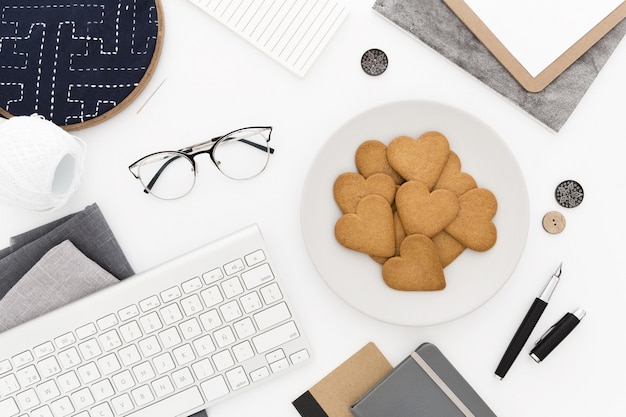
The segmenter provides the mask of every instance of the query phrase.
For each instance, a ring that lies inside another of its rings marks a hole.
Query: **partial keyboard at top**
[[[274,267],[258,227],[253,225],[194,251],[0,334],[0,417],[26,416],[35,417],[107,417],[118,416],[141,417],[167,417],[186,416],[268,379],[308,359],[311,351]]]

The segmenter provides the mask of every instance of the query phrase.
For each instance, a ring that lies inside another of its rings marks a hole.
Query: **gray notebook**
[[[352,406],[350,411],[356,417],[495,417],[494,413],[436,346],[431,343],[422,344]]]

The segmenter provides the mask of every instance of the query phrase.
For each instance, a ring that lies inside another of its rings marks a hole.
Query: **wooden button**
[[[561,233],[564,229],[566,225],[565,217],[559,212],[555,211],[547,212],[543,218],[543,227],[548,233],[555,234]]]

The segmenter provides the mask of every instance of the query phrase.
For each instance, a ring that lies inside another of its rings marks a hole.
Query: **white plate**
[[[304,239],[309,253],[318,272],[332,290],[347,303],[363,313],[387,323],[415,326],[438,324],[458,318],[476,309],[490,299],[507,281],[520,259],[527,237],[529,221],[529,206],[527,190],[522,173],[512,153],[496,132],[472,115],[444,104],[424,101],[405,101],[386,104],[360,114],[338,129],[323,146],[313,162],[304,185],[301,207],[301,220]],[[344,248],[334,238],[334,226],[341,213],[333,197],[333,184],[338,175],[345,172],[356,172],[354,157],[357,147],[366,140],[376,139],[386,144],[399,135],[417,136],[431,130],[440,131],[449,139],[451,149],[460,156],[463,171],[473,175],[479,187],[491,189],[498,201],[498,211],[493,220],[498,230],[497,243],[488,251],[479,253],[467,249],[444,270],[447,284],[445,290],[433,292],[404,292],[391,289],[382,280],[381,267],[366,255]]]

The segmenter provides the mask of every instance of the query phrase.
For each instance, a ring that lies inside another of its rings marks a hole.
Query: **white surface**
[[[623,2],[622,0],[527,0],[523,1],[513,0],[506,1],[498,0],[465,0],[468,5],[504,45],[530,73],[534,77],[547,67]]]
[[[0,205],[0,244],[8,244],[9,237],[97,202],[136,271],[143,270],[255,221],[260,225],[314,351],[310,364],[210,410],[211,417],[249,416],[266,417],[298,417],[290,402],[371,339],[394,365],[424,341],[434,342],[500,417],[622,415],[626,405],[621,378],[626,372],[626,342],[621,331],[626,278],[623,271],[626,195],[623,191],[625,126],[624,115],[626,44],[619,45],[565,126],[556,135],[493,91],[424,45],[407,36],[371,10],[373,1],[349,0],[350,14],[304,79],[300,79],[187,2],[178,0],[164,0],[166,31],[163,54],[153,80],[135,103],[106,123],[75,133],[87,142],[87,160],[82,184],[64,209],[49,213],[32,213]],[[317,273],[305,247],[300,226],[300,203],[305,177],[317,152],[332,134],[355,115],[380,104],[408,99],[439,101],[467,111],[493,128],[514,153],[526,180],[530,204],[530,224],[527,243],[517,268],[502,289],[488,302],[470,314],[446,324],[423,327],[389,325],[360,313],[335,295]],[[231,182],[201,158],[197,187],[184,199],[166,203],[146,195],[126,167],[145,154],[164,149],[176,149],[236,128],[256,124],[273,124],[272,144],[277,148],[265,173],[247,182]],[[563,278],[533,335],[533,340],[568,311],[580,306],[588,313],[579,326],[542,364],[536,364],[529,356],[530,342],[503,381],[498,381],[492,373],[525,312],[562,260]],[[582,183],[586,197],[579,207],[568,210],[558,207],[553,195],[556,184],[569,177]],[[369,77],[359,68],[362,53],[376,46],[389,55],[389,69],[379,77]],[[546,233],[540,224],[545,212],[559,209],[567,218],[567,227],[559,236]],[[168,79],[138,115],[137,111],[163,79]]]
[[[401,101],[381,105],[358,115],[339,128],[323,146],[313,162],[304,185],[302,207],[302,224],[304,241],[319,274],[336,294],[361,312],[388,323],[403,325],[426,325],[439,324],[462,316],[476,309],[494,295],[505,283],[515,268],[523,250],[527,235],[529,219],[529,203],[523,176],[513,155],[497,133],[468,113],[440,103],[425,101]],[[333,184],[339,175],[346,172],[357,172],[354,161],[356,149],[366,140],[375,139],[387,144],[395,137],[406,135],[416,138],[423,133],[434,130],[441,132],[447,137],[451,149],[461,158],[462,170],[473,176],[479,187],[490,189],[498,199],[498,211],[493,220],[498,232],[498,240],[492,249],[481,253],[467,250],[445,269],[446,287],[443,291],[421,292],[395,291],[382,281],[381,266],[365,255],[342,247],[334,237],[334,226],[341,213],[333,197]]]

